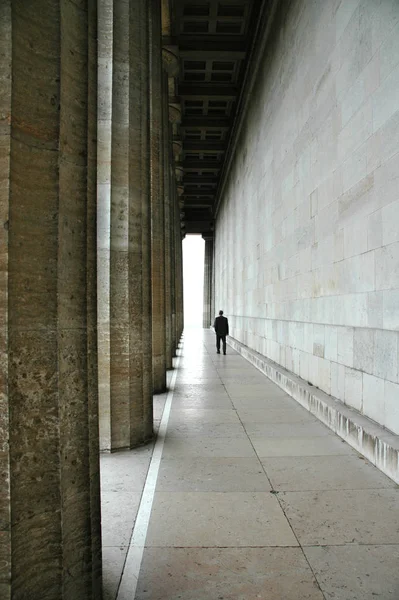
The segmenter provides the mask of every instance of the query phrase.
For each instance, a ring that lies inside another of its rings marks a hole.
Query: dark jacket
[[[219,316],[215,318],[214,325],[214,329],[216,334],[220,336],[224,336],[229,334],[229,330],[228,319],[223,316]]]

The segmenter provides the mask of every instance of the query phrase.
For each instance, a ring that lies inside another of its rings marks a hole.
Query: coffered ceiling
[[[176,99],[181,108],[181,122],[174,129],[176,144],[180,141],[178,161],[182,177],[181,186],[182,217],[186,233],[206,233],[213,230],[213,210],[223,164],[225,157],[245,70],[248,66],[248,56],[252,41],[251,35],[262,0],[172,0],[172,17],[170,26],[171,42],[177,46],[180,65],[175,91]]]

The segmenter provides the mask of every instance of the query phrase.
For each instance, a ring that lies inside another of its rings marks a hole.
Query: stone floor
[[[155,446],[102,457],[104,576],[105,600],[323,600],[399,600],[399,487],[369,463],[228,346],[227,356],[216,355],[213,332],[205,330],[189,330],[185,334],[177,366],[169,375],[170,393],[155,397],[155,416],[159,434]]]

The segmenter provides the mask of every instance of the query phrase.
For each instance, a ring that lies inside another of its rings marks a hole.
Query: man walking
[[[227,318],[223,316],[223,312],[221,309],[219,312],[219,316],[215,318],[214,324],[214,328],[216,335],[216,341],[217,353],[220,354],[220,342],[222,339],[223,347],[223,354],[226,355],[226,337],[229,333],[229,327]]]

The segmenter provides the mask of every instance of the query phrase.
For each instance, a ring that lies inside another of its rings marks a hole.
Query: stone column
[[[110,450],[130,447],[130,427],[129,368],[129,271],[128,267],[129,225],[129,170],[129,0],[113,0],[113,44],[111,149],[111,178],[110,245],[110,265],[109,306],[110,330],[110,421],[111,439]]]
[[[102,450],[111,450],[112,446],[111,440],[110,341],[110,242],[111,220],[111,152],[112,112],[112,60],[113,38],[113,0],[100,0],[98,4],[98,21],[99,25],[98,40],[98,118],[97,129],[98,133],[97,172],[97,233],[98,303],[98,354],[100,446]]]
[[[171,246],[172,230],[172,199],[171,162],[172,158],[171,145],[171,130],[169,121],[168,96],[168,76],[164,72],[163,81],[164,85],[163,104],[164,147],[164,199],[165,219],[164,223],[165,241],[165,351],[166,369],[172,369],[172,312],[171,289],[172,285],[171,278],[171,254],[172,250]]]
[[[153,386],[155,394],[166,390],[165,323],[165,244],[164,221],[164,186],[163,163],[163,144],[162,91],[161,22],[161,5],[160,0],[149,0],[151,11],[150,15],[151,31],[150,55],[151,77],[150,83],[151,93],[150,125],[151,131],[151,198],[152,232],[152,318],[153,332],[152,336],[153,350]]]
[[[184,305],[183,282],[183,260],[182,245],[183,237],[181,237],[180,242],[178,246],[179,250],[179,284],[180,306],[180,317],[179,340],[183,332],[184,326]]]
[[[100,102],[99,127],[100,139],[99,164],[99,300],[100,414],[101,450],[111,451],[130,446],[129,389],[129,323],[128,300],[128,203],[129,93],[128,67],[129,63],[129,9],[128,0],[103,0],[100,4],[100,65],[99,98]]]
[[[93,600],[102,598],[102,565],[101,542],[101,512],[99,486],[100,478],[99,449],[99,410],[97,310],[97,158],[97,129],[98,117],[97,113],[98,65],[98,17],[97,0],[88,0],[88,113],[87,208],[87,347],[89,440],[90,499],[92,561],[92,596]]]
[[[175,334],[177,343],[177,347],[181,337],[180,326],[180,306],[179,283],[179,246],[181,243],[180,214],[180,210],[178,202],[177,189],[175,191],[174,220],[174,273],[175,317]]]
[[[179,64],[178,47],[170,45],[164,45],[162,50],[163,66],[167,74],[167,78],[165,78],[164,111],[165,134],[167,138],[165,162],[165,185],[169,191],[165,196],[165,271],[166,301],[166,360],[167,368],[172,368],[172,357],[176,355],[177,342],[176,331],[175,256],[175,232],[176,226],[175,219],[176,215],[175,206],[177,202],[176,189],[176,180],[177,172],[175,168],[175,158],[173,152],[173,141],[178,125],[181,121],[181,109],[179,101],[176,97],[177,89],[176,79],[179,72]],[[162,2],[163,12],[162,19],[163,33],[166,37],[170,37],[169,7],[167,2]]]
[[[174,178],[172,173],[171,178],[171,316],[172,338],[172,347],[173,357],[175,357],[178,344],[176,321],[176,215],[175,206],[177,201],[176,196],[176,187]]]
[[[176,202],[175,209],[175,285],[176,307],[176,334],[177,342],[179,343],[183,327],[183,307],[182,264],[182,237],[180,217],[180,207],[178,202]]]
[[[149,219],[149,51],[148,10],[139,3],[131,11],[129,0],[107,0],[101,5],[100,26],[101,65],[99,93],[102,111],[98,129],[103,135],[99,156],[99,219],[98,236],[100,249],[99,266],[99,328],[101,419],[101,448],[108,451],[134,447],[152,438],[152,380],[151,335],[151,231]]]
[[[11,125],[11,63],[12,57],[11,34],[11,0],[6,0],[0,3],[0,80],[1,84],[0,105],[0,259],[1,263],[0,286],[0,309],[2,317],[0,325],[0,351],[1,355],[0,372],[0,450],[0,550],[0,597],[6,600],[11,600],[11,505],[10,472],[9,425],[8,368],[8,239],[9,217],[9,183],[10,161]]]
[[[96,8],[93,2],[77,6],[74,2],[41,0],[31,4],[18,0],[12,3],[12,13],[1,8],[1,16],[12,30],[11,67],[12,82],[10,167],[9,173],[8,316],[8,364],[2,361],[3,376],[8,377],[9,419],[9,520],[5,530],[11,532],[9,550],[0,556],[11,557],[11,590],[9,573],[1,591],[14,600],[44,598],[54,600],[101,599],[98,455],[96,361],[93,335],[95,331],[95,290],[91,268],[94,264],[94,227],[86,221],[93,214],[95,171],[95,115],[88,112],[95,107]]]
[[[215,249],[215,230],[213,234],[212,255],[212,274],[211,283],[212,287],[211,300],[211,309],[210,307],[211,315],[211,325],[213,325],[213,321],[215,317],[216,313],[215,300]]]
[[[182,245],[182,241],[184,238],[184,234],[181,229],[180,214],[180,208],[178,205],[176,218],[177,224],[177,232],[176,255],[176,267],[177,311],[177,339],[180,340],[184,326],[184,313],[183,290],[183,268]]]
[[[205,241],[204,264],[204,277],[203,300],[203,328],[209,328],[212,323],[213,316],[211,312],[213,289],[213,235],[203,234],[202,236]]]
[[[153,435],[152,329],[151,245],[150,153],[150,57],[149,50],[150,28],[150,8],[147,0],[135,0],[135,10],[130,13],[130,43],[129,47],[130,59],[130,117],[129,186],[130,197],[129,214],[129,300],[130,322],[130,358],[131,434],[131,446],[148,441]]]

